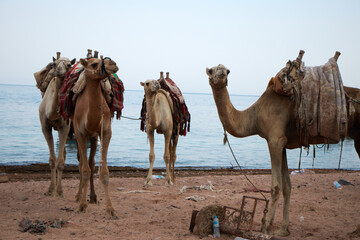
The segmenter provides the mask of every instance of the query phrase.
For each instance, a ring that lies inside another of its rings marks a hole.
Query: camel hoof
[[[85,213],[86,212],[87,204],[80,204],[78,211],[80,213]]]
[[[90,199],[89,203],[92,204],[97,204],[98,203],[97,199],[97,195],[90,195]]]
[[[279,229],[278,231],[276,231],[275,235],[278,236],[284,237],[290,235],[290,230],[289,232],[288,228],[283,228]]]
[[[51,196],[51,191],[48,191],[43,194],[46,196]]]
[[[64,198],[63,194],[61,193],[57,193],[54,195],[55,197]]]
[[[119,218],[116,213],[114,209],[112,208],[108,208],[106,212],[107,212],[107,219],[112,220],[118,220]]]
[[[58,196],[57,192],[53,191],[48,191],[44,193],[44,195],[54,197],[58,197]]]
[[[150,180],[146,180],[148,181],[145,181],[143,185],[144,187],[149,186],[153,186],[152,181]]]
[[[171,180],[167,180],[165,183],[165,185],[173,185],[173,182]]]

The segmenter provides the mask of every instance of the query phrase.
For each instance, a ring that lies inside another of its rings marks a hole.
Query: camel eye
[[[98,64],[99,63],[93,63],[90,65],[94,68],[97,68]]]
[[[146,86],[149,86],[149,82],[148,83],[147,81]]]

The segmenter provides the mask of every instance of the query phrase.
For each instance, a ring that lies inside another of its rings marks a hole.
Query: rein
[[[104,100],[106,98],[102,97],[103,101],[101,105],[102,114],[101,117],[101,125],[100,142],[100,160],[99,162],[98,173],[100,177],[101,167],[102,169],[103,157],[103,133],[104,129],[103,131],[104,125],[104,112],[105,114],[104,108],[104,104],[106,104]]]
[[[224,129],[224,146],[227,143],[234,159],[242,173],[250,184],[261,194],[265,201],[269,201],[268,200],[264,194],[256,187],[248,177],[238,162],[236,157],[232,149],[229,141],[227,135],[225,128]],[[266,211],[267,211],[267,209],[263,210]]]

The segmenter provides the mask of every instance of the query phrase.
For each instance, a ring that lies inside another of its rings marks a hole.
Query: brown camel
[[[92,58],[88,59],[80,59],[80,62],[85,69],[83,72],[86,82],[86,86],[82,93],[77,97],[74,113],[71,117],[73,124],[75,137],[77,141],[79,160],[80,181],[79,190],[77,195],[77,199],[80,203],[79,212],[85,212],[87,207],[87,191],[91,177],[91,185],[95,167],[94,158],[96,150],[98,137],[100,137],[101,144],[100,155],[101,157],[99,166],[100,170],[100,179],[104,187],[106,198],[106,210],[108,218],[115,218],[116,214],[111,202],[108,188],[109,178],[109,171],[107,165],[107,152],[111,137],[111,113],[101,89],[101,80],[118,71],[118,68],[115,62],[108,58],[103,59]],[[87,157],[87,139],[90,139],[91,147],[89,163]],[[91,186],[91,202],[97,202],[93,186]]]
[[[58,112],[58,94],[65,78],[65,75],[76,61],[74,58],[71,62],[68,58],[62,57],[60,59],[60,54],[58,51],[57,59],[53,58],[54,68],[54,73],[55,75],[48,85],[39,107],[39,116],[43,133],[48,145],[49,151],[49,161],[51,172],[51,183],[46,195],[57,196],[63,196],[62,186],[61,184],[62,174],[65,164],[66,153],[65,148],[65,143],[68,135],[70,123],[62,118]],[[52,134],[52,129],[58,131],[59,141],[58,157],[56,158],[54,147],[53,135]]]
[[[150,144],[149,162],[150,164],[148,174],[144,185],[152,185],[152,171],[155,158],[154,147],[154,130],[160,134],[164,134],[165,142],[164,159],[166,166],[166,183],[171,185],[175,182],[174,170],[174,166],[176,159],[176,150],[179,134],[179,127],[177,127],[177,133],[173,138],[173,124],[174,124],[172,115],[173,107],[172,101],[168,93],[160,88],[160,83],[156,80],[146,80],[145,83],[140,82],[140,85],[144,87],[147,113],[146,114],[146,131]]]
[[[294,104],[289,97],[280,95],[274,92],[272,88],[268,87],[262,95],[254,104],[244,111],[240,111],[234,108],[230,100],[227,85],[229,70],[221,64],[210,69],[206,68],[206,72],[209,77],[209,83],[212,89],[214,99],[218,110],[218,114],[225,131],[236,137],[245,137],[253,135],[258,135],[267,141],[271,159],[272,172],[271,195],[271,202],[268,216],[266,221],[262,228],[265,233],[269,234],[272,228],[274,217],[281,191],[284,199],[283,208],[283,219],[281,227],[277,234],[284,236],[289,235],[289,208],[291,189],[291,184],[289,175],[287,162],[286,149],[290,149],[299,148],[305,145],[304,137],[300,138],[296,125],[296,120],[294,110]],[[354,104],[356,112],[352,121],[348,125],[348,135],[355,140],[355,148],[360,157],[360,104]],[[360,97],[360,89],[344,87],[344,89],[350,97],[357,99]],[[309,138],[309,144],[314,144],[327,143],[325,138],[318,137],[316,138]]]

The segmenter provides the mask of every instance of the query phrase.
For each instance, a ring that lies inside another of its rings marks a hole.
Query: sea
[[[48,163],[49,156],[48,147],[41,130],[38,111],[39,105],[42,99],[40,91],[34,86],[24,85],[12,85],[0,84],[0,165],[26,165],[40,163]],[[190,132],[185,136],[180,136],[177,149],[177,160],[174,168],[194,168],[205,169],[238,168],[233,156],[228,146],[223,144],[224,132],[218,116],[217,111],[212,94],[183,93],[188,109],[191,114],[191,121]],[[112,136],[109,148],[107,161],[109,166],[144,168],[149,168],[149,144],[146,133],[140,130],[140,120],[121,118],[121,120],[112,119]],[[245,169],[271,169],[271,164],[266,140],[258,136],[252,136],[244,138],[236,138],[228,135],[232,149],[241,167]],[[340,144],[333,144],[328,148],[321,145],[311,146],[309,150],[301,149],[301,168],[309,169],[314,168],[338,169],[341,149]],[[135,119],[139,118],[144,95],[143,91],[131,90],[125,90],[123,116]],[[344,139],[340,168],[343,169],[360,170],[360,160],[354,148],[354,142],[350,139]],[[155,134],[155,168],[166,168],[163,160],[164,148],[164,137],[160,134]],[[257,100],[260,96],[236,95],[229,95],[233,104],[238,110],[244,110]],[[66,164],[77,165],[77,150],[75,141],[67,141],[66,146]],[[289,168],[299,168],[300,149],[287,150]],[[56,152],[59,144],[57,132],[53,131]],[[100,155],[98,151],[95,158],[98,165]]]

